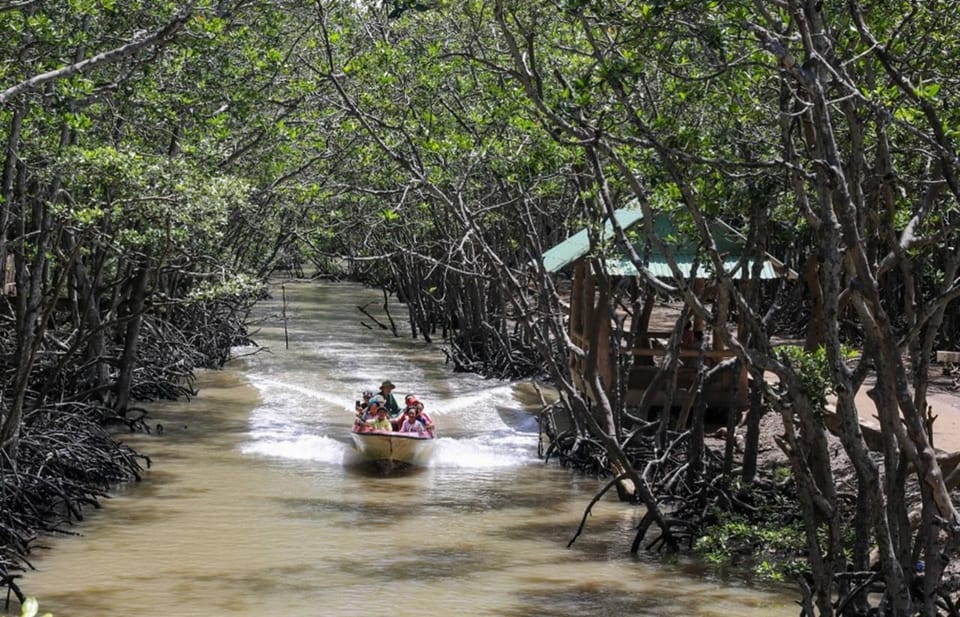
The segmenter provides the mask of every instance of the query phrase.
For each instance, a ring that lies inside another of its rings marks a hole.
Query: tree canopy
[[[5,145],[0,190],[0,264],[8,281],[0,305],[3,390],[0,400],[0,468],[16,469],[28,415],[51,405],[61,390],[100,409],[98,417],[131,422],[131,402],[151,395],[133,371],[153,358],[159,372],[173,380],[178,372],[157,347],[167,337],[198,341],[197,314],[236,333],[269,274],[307,265],[321,273],[360,279],[404,301],[414,336],[442,339],[456,368],[504,377],[547,376],[560,390],[585,437],[597,440],[637,485],[636,499],[658,513],[657,499],[625,453],[630,414],[596,382],[585,393],[572,385],[568,357],[591,355],[567,337],[562,284],[539,266],[543,251],[581,227],[597,230],[630,200],[649,220],[670,211],[699,243],[697,257],[715,298],[706,302],[683,276],[654,277],[621,229],[613,246],[594,242],[587,262],[614,303],[638,312],[638,289],[608,275],[604,258],[626,250],[650,293],[683,301],[762,383],[768,373],[781,385],[749,412],[748,432],[765,408],[784,416],[813,574],[805,583],[804,611],[825,616],[842,612],[844,572],[878,572],[894,615],[933,614],[942,609],[941,577],[955,551],[960,518],[949,494],[959,478],[941,471],[931,439],[926,377],[935,349],[957,347],[960,250],[958,155],[960,34],[949,2],[659,1],[273,2],[195,0],[187,3],[62,0],[0,6],[0,135]],[[832,486],[821,398],[811,393],[808,361],[777,351],[774,337],[801,337],[825,369],[822,388],[835,394],[840,438],[857,471],[856,521],[843,518],[845,498]],[[743,257],[772,253],[803,275],[798,286],[762,284],[758,273],[730,275],[709,223],[716,216],[744,235]],[[869,452],[853,400],[869,375],[883,435],[879,456]],[[198,344],[187,366],[225,361],[232,337],[224,336],[213,351]],[[922,494],[916,511],[901,495],[911,478]],[[653,248],[666,246],[649,225],[639,238]],[[867,611],[865,594],[851,594],[850,604]],[[672,524],[662,515],[655,522],[669,538]],[[753,466],[745,463],[740,481],[753,482]]]

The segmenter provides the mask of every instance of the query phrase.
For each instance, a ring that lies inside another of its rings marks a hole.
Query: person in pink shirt
[[[425,432],[425,427],[417,418],[416,410],[408,407],[403,414],[403,419],[398,432],[405,433],[416,433],[422,436]]]
[[[430,416],[425,412],[423,403],[418,400],[416,396],[412,395],[407,395],[405,399],[406,407],[407,410],[413,409],[416,413],[416,418],[423,426],[426,431],[432,436],[435,426]]]

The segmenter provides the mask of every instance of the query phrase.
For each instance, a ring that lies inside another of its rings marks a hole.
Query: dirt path
[[[928,403],[933,408],[933,412],[937,417],[934,423],[934,447],[951,452],[960,451],[960,393],[937,393],[928,395]]]
[[[936,418],[933,425],[934,431],[933,439],[935,448],[949,452],[960,451],[960,391],[951,391],[935,385],[927,395],[928,404],[933,410],[933,414]],[[855,400],[862,423],[873,428],[879,429],[879,423],[876,417],[876,409],[874,403],[865,393],[870,387],[862,387],[855,398]]]
[[[929,366],[928,381],[927,402],[936,418],[933,424],[933,444],[935,448],[948,452],[960,452],[960,379],[958,370],[955,365],[934,363]],[[875,385],[870,376],[861,387],[856,396],[855,400],[862,423],[873,428],[879,429],[879,423],[876,417],[876,406],[866,393]]]
[[[955,383],[956,376],[944,374],[943,366],[932,366],[927,397],[928,404],[932,409],[935,417],[933,443],[935,448],[948,452],[960,452],[960,384]],[[855,402],[863,425],[879,430],[880,426],[876,416],[876,406],[867,394],[874,384],[869,379],[862,385],[855,398]],[[772,373],[768,373],[767,378],[774,382],[776,378]],[[831,404],[835,405],[835,396],[827,398]]]

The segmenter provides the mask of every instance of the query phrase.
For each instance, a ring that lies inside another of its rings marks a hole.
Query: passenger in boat
[[[426,431],[432,433],[435,427],[431,417],[425,412],[423,403],[418,400],[416,396],[412,395],[407,395],[405,399],[406,407],[407,410],[413,409],[416,413],[417,419],[424,427]]]
[[[362,418],[368,406],[370,401],[373,397],[373,391],[363,391],[361,400],[356,401],[355,406],[355,411],[358,418]]]
[[[375,395],[369,399],[364,407],[361,418],[364,421],[372,420],[376,418],[379,408],[387,409],[386,404],[381,396]],[[388,414],[388,420],[389,418],[389,412]]]
[[[399,429],[402,414],[398,414],[397,417],[393,417],[389,410],[389,406],[384,397],[380,394],[376,394],[371,399],[369,403],[370,407],[376,410],[381,408],[387,411],[387,419],[391,422],[393,431],[395,431]],[[366,420],[370,420],[376,418],[376,411],[368,412]]]
[[[389,419],[386,407],[382,406],[378,406],[370,405],[375,408],[376,415],[375,419],[366,421],[366,425],[376,431],[393,432],[393,427]]]
[[[384,380],[381,384],[378,396],[382,397],[386,405],[391,420],[399,420],[402,411],[398,402],[392,393],[396,386],[389,380]]]
[[[376,419],[377,410],[380,405],[374,396],[358,405],[354,424],[357,430],[362,432],[364,431],[373,430],[368,423]]]
[[[425,432],[425,427],[417,418],[416,410],[413,408],[407,408],[404,414],[404,418],[400,426],[399,432],[406,433],[416,433],[422,436]]]

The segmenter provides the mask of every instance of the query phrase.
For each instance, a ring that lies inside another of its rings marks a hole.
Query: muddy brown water
[[[257,308],[264,321],[255,337],[268,350],[237,349],[239,357],[223,370],[199,374],[200,395],[190,401],[153,405],[151,423],[164,429],[148,435],[122,435],[123,440],[151,457],[153,463],[142,481],[121,487],[68,536],[45,539],[20,585],[56,617],[283,616],[349,617],[460,615],[523,617],[534,616],[796,616],[795,595],[789,590],[749,584],[739,577],[723,577],[695,560],[628,554],[642,510],[607,499],[596,505],[583,535],[567,549],[587,503],[601,484],[539,460],[534,396],[526,385],[451,373],[439,348],[405,338],[385,336],[355,307],[380,301],[378,292],[350,284],[286,283],[286,334],[280,292]],[[348,437],[353,399],[386,378],[424,400],[442,432],[430,466],[387,476],[355,462]]]

